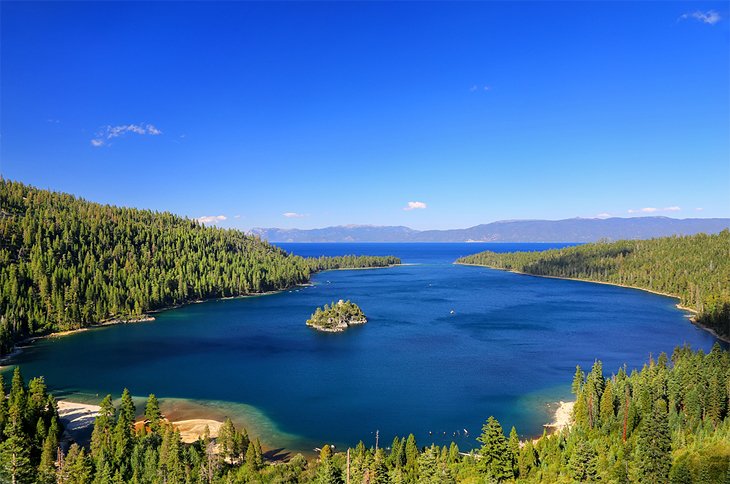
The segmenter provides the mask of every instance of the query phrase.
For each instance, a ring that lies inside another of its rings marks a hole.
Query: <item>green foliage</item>
[[[662,483],[667,481],[671,465],[671,438],[669,430],[668,418],[665,400],[659,399],[643,420],[640,429],[639,438],[637,446],[639,475],[642,481],[648,483]]]
[[[482,428],[482,434],[476,439],[483,444],[478,454],[482,457],[479,461],[482,472],[486,474],[488,478],[495,480],[499,482],[509,479],[513,476],[512,459],[508,445],[501,426],[495,418],[490,416]]]
[[[0,354],[6,354],[18,340],[39,334],[74,329],[109,320],[133,320],[150,311],[203,299],[236,296],[278,290],[308,281],[312,272],[343,268],[382,267],[399,263],[396,257],[354,256],[303,258],[289,254],[278,248],[240,231],[204,226],[195,221],[172,214],[95,204],[64,194],[36,189],[21,183],[0,179]]]
[[[0,482],[48,482],[55,474],[52,468],[55,452],[61,433],[55,401],[47,392],[43,378],[33,378],[26,387],[19,368],[15,367],[9,398],[4,398],[4,390],[0,395],[0,412],[4,417],[2,433],[0,437]],[[0,375],[0,391],[4,388],[2,375]]]
[[[193,444],[183,444],[178,433],[164,418],[154,395],[149,396],[145,411],[146,425],[134,432],[134,406],[126,390],[116,408],[110,395],[104,398],[93,430],[90,452],[72,444],[57,468],[54,457],[60,435],[55,402],[47,393],[43,378],[32,379],[26,386],[19,371],[15,371],[7,398],[0,399],[0,410],[5,410],[5,425],[0,440],[0,482],[21,482],[86,484],[91,483],[203,483],[210,484],[249,483],[343,483],[349,474],[351,483],[433,483],[530,482],[705,483],[726,482],[730,471],[730,353],[717,345],[708,353],[677,347],[670,358],[663,354],[629,375],[623,367],[613,376],[605,377],[601,361],[596,361],[587,376],[579,368],[574,379],[577,402],[571,427],[556,434],[521,442],[514,427],[507,439],[499,422],[492,416],[486,421],[478,440],[483,446],[469,455],[460,455],[457,445],[419,447],[413,434],[406,438],[394,437],[389,453],[384,449],[366,448],[362,441],[351,452],[349,473],[344,453],[335,453],[332,447],[324,444],[318,458],[308,461],[299,455],[284,463],[266,462],[260,441],[226,419],[215,441],[208,434]],[[713,382],[723,382],[722,393]],[[0,377],[0,392],[5,390]]]
[[[583,279],[642,288],[678,296],[682,305],[692,308],[698,312],[697,322],[712,329],[721,335],[730,336],[730,229],[715,235],[700,234],[692,236],[659,238],[650,240],[639,240],[591,243],[574,247],[537,252],[496,253],[487,251],[457,259],[457,263],[479,265],[537,275]]]
[[[325,305],[323,309],[318,307],[307,321],[306,324],[320,330],[329,331],[342,331],[352,324],[362,324],[368,321],[359,306],[349,301],[340,300],[330,305]]]

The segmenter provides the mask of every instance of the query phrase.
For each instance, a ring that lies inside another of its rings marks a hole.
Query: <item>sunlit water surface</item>
[[[205,302],[159,313],[154,322],[108,327],[38,342],[25,350],[17,359],[26,377],[44,374],[50,387],[61,395],[87,398],[119,393],[127,386],[135,396],[154,392],[159,397],[202,404],[214,415],[230,415],[270,445],[305,450],[326,442],[353,445],[361,439],[372,445],[376,429],[383,443],[412,431],[421,444],[456,441],[463,450],[475,446],[481,423],[492,414],[508,429],[514,425],[521,435],[538,435],[550,417],[548,403],[570,398],[569,387],[576,364],[589,368],[597,357],[611,373],[621,365],[640,366],[650,357],[685,343],[708,351],[716,339],[691,324],[673,299],[637,290],[580,282],[535,277],[451,264],[457,257],[487,249],[497,251],[538,250],[556,246],[544,244],[281,244],[284,248],[306,256],[349,254],[397,255],[408,265],[384,269],[324,272],[313,277],[314,286],[296,288],[274,295]],[[357,302],[369,319],[369,323],[338,334],[319,333],[304,324],[315,308],[341,298]]]

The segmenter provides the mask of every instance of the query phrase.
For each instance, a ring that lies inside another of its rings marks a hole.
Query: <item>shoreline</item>
[[[553,421],[542,426],[546,429],[550,429],[549,435],[562,432],[563,430],[568,429],[572,426],[572,414],[575,403],[575,401],[560,401],[557,408],[554,413]]]
[[[666,293],[651,289],[604,281],[557,276],[533,274],[513,269],[507,269],[477,264],[455,262],[452,264],[457,265],[486,268],[519,275],[562,280],[567,280],[587,283],[598,284],[637,290],[675,299],[680,300],[674,305],[679,310],[692,313],[688,318],[693,325],[700,329],[710,333],[716,338],[726,343],[730,343],[730,336],[724,336],[720,335],[713,329],[705,326],[697,322],[696,316],[699,314],[697,310],[682,305],[680,296],[673,294]]]
[[[203,299],[198,299],[162,308],[146,311],[141,316],[128,319],[112,318],[75,329],[53,332],[29,337],[15,343],[11,351],[0,358],[0,371],[4,370],[11,365],[12,359],[22,353],[22,350],[36,341],[49,338],[62,337],[90,330],[111,326],[144,322],[150,322],[157,319],[152,315],[190,305],[214,301],[266,296],[282,293],[296,287],[310,287],[315,285],[310,279],[309,281],[292,285],[284,288],[258,293],[250,293],[233,296],[226,296]],[[377,267],[349,268],[328,269],[312,273],[312,275],[336,270],[356,270],[385,269],[395,267],[404,264],[392,264],[387,266]]]
[[[57,400],[59,419],[64,427],[62,440],[68,444],[73,441],[82,444],[86,444],[101,409],[99,405],[79,402],[63,399]],[[205,418],[193,418],[181,420],[164,419],[180,431],[182,441],[187,444],[193,443],[203,436],[207,426],[212,438],[218,437],[220,429],[223,425],[223,421]],[[134,427],[138,427],[143,420],[136,419]]]
[[[392,264],[385,266],[360,267],[354,268],[341,268],[325,269],[316,273],[322,273],[332,271],[356,271],[363,270],[384,269],[391,268],[400,266],[405,265],[415,265],[413,264],[405,264],[402,263],[398,264]]]
[[[291,442],[287,444],[285,435],[272,435],[266,433],[266,425],[262,427],[253,414],[231,414],[230,408],[226,408],[224,402],[206,401],[196,401],[184,399],[163,397],[159,399],[162,419],[180,431],[182,443],[192,444],[204,435],[207,426],[211,438],[217,438],[226,418],[230,417],[239,430],[246,429],[252,439],[259,438],[267,459],[271,461],[285,460],[299,453],[308,458],[317,458],[317,453],[307,448],[302,448]],[[88,446],[96,417],[100,410],[100,406],[92,403],[86,403],[65,399],[57,399],[60,419],[64,426],[62,441],[67,445],[73,442]],[[572,426],[572,414],[575,401],[562,401],[547,403],[548,408],[557,405],[554,411],[552,421],[543,425],[546,433],[527,439],[534,443],[546,436],[558,434]],[[135,420],[135,428],[140,427],[144,417],[139,413],[142,406],[139,401],[140,397],[134,397],[138,414]],[[100,397],[95,397],[94,401],[100,401]]]
[[[30,346],[37,341],[46,339],[59,338],[95,329],[119,325],[154,321],[156,317],[149,315],[153,312],[148,312],[137,318],[123,319],[115,318],[92,324],[79,328],[49,333],[26,338],[16,343],[8,354],[0,357],[0,371],[5,370],[8,366],[12,365],[12,359],[21,354],[24,349]]]
[[[144,322],[151,322],[156,320],[154,314],[158,314],[166,311],[177,309],[190,305],[214,301],[264,296],[280,293],[292,287],[304,286],[310,284],[297,284],[286,289],[234,296],[228,296],[216,298],[194,300],[179,304],[147,311],[139,317],[127,319],[114,318],[95,323],[79,328],[49,333],[26,338],[17,342],[8,354],[0,357],[0,371],[4,371],[7,367],[12,365],[12,359],[22,353],[23,350],[39,340],[64,337],[96,329],[126,324],[134,324]]]

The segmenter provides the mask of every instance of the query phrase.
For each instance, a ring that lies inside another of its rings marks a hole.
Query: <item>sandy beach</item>
[[[217,438],[223,424],[219,421],[208,419],[191,419],[189,420],[185,420],[172,422],[172,425],[180,432],[181,438],[184,443],[194,443],[201,437],[205,435],[205,429],[208,428],[211,438]]]
[[[67,431],[73,432],[89,426],[93,426],[95,419],[99,413],[100,407],[96,405],[73,402],[65,400],[57,400],[60,419]]]
[[[91,434],[95,420],[99,413],[100,406],[96,405],[65,400],[58,400],[59,417],[65,429],[64,439],[68,441],[72,440],[83,444],[87,442]],[[189,418],[184,420],[172,421],[171,424],[180,431],[183,442],[192,443],[204,435],[207,425],[211,438],[217,438],[223,421],[206,418]]]
[[[570,427],[572,423],[572,413],[575,402],[571,401],[568,402],[560,401],[554,415],[553,422],[544,425],[544,427],[555,433],[559,432]]]

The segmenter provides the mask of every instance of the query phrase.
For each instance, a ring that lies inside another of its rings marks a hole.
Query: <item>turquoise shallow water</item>
[[[484,250],[542,249],[541,244],[280,244],[300,255],[395,254],[410,264],[386,269],[324,272],[315,276],[313,286],[296,288],[279,294],[201,303],[156,314],[156,321],[97,329],[62,338],[43,340],[25,350],[16,360],[26,376],[45,375],[50,387],[61,394],[118,394],[127,386],[133,394],[213,402],[217,409],[245,421],[270,444],[306,450],[325,441],[353,445],[361,439],[371,444],[377,429],[383,442],[413,431],[420,443],[457,441],[462,448],[473,447],[482,422],[493,414],[508,428],[515,425],[522,436],[539,434],[548,418],[545,402],[570,398],[569,387],[576,363],[588,368],[599,357],[609,373],[625,363],[630,367],[643,364],[649,356],[685,343],[709,350],[716,339],[689,323],[672,299],[641,291],[582,282],[525,276],[483,268],[452,265],[456,257]],[[321,334],[304,325],[313,308],[340,299],[350,299],[362,307],[370,323],[338,334]]]

